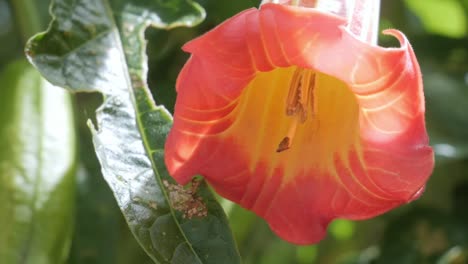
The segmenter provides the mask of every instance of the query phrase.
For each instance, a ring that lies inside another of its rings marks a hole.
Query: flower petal
[[[180,74],[177,84],[178,95],[174,115],[174,125],[166,143],[166,163],[172,176],[180,183],[187,183],[194,174],[202,174],[220,194],[252,210],[267,220],[273,230],[286,240],[300,244],[315,243],[324,237],[327,224],[334,218],[365,219],[387,211],[418,196],[433,168],[433,153],[428,144],[424,120],[424,101],[419,67],[409,44],[403,34],[394,30],[386,32],[400,39],[401,47],[385,49],[362,42],[346,29],[344,19],[312,9],[270,4],[264,4],[260,10],[249,9],[230,19],[205,35],[187,44],[184,49],[193,54]],[[299,125],[291,148],[280,153],[275,151],[294,121],[285,114],[287,92],[293,71],[298,67],[317,72],[317,111],[313,121]]]

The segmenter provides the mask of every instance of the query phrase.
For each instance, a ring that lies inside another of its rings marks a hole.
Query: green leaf
[[[79,154],[80,160],[79,169],[77,175],[76,213],[75,218],[76,222],[70,255],[68,262],[70,264],[113,264],[117,263],[117,246],[121,239],[119,236],[119,219],[122,218],[120,211],[116,204],[112,193],[109,189],[100,172],[100,168],[99,163],[95,154],[89,129],[86,125],[87,115],[88,111],[94,111],[93,106],[100,102],[99,97],[90,94],[86,94],[82,96],[77,96],[76,104],[77,108],[77,129],[80,142]]]
[[[0,263],[19,263],[46,264],[63,263],[68,254],[72,233],[74,205],[75,139],[70,99],[68,94],[45,81],[34,68],[25,61],[20,61],[8,66],[0,76],[0,198],[2,205],[0,212]]]
[[[468,234],[466,224],[466,219],[460,218],[460,214],[456,212],[453,214],[438,208],[415,206],[403,214],[394,216],[388,224],[384,233],[380,248],[380,254],[372,263],[380,264],[395,263],[409,264],[418,263],[466,263],[466,249]],[[463,187],[460,191],[467,191]],[[466,203],[462,210],[465,211]]]
[[[113,264],[117,263],[117,259],[118,245],[120,241],[119,219],[121,218],[120,212],[116,206],[112,195],[105,184],[106,184],[97,171],[93,173],[81,167],[78,173],[77,200],[76,222],[70,255],[68,263],[73,264]]]
[[[464,159],[468,157],[468,120],[466,117],[466,109],[468,109],[468,92],[467,87],[462,77],[456,78],[444,72],[440,69],[434,69],[423,69],[425,73],[424,78],[427,106],[427,114],[428,126],[431,138],[431,143],[434,147],[435,152],[438,157],[449,160],[456,159]]]
[[[201,197],[209,215],[199,218],[183,218],[184,213],[173,208],[169,192],[164,183],[173,183],[165,168],[163,157],[163,149],[166,136],[172,124],[172,118],[164,107],[155,105],[146,84],[146,64],[144,31],[148,25],[166,29],[178,26],[192,26],[201,21],[205,12],[197,5],[189,1],[179,0],[136,0],[132,1],[114,0],[57,0],[52,9],[54,19],[48,31],[33,38],[28,44],[27,53],[30,59],[47,79],[56,84],[76,92],[101,92],[105,101],[97,111],[97,131],[89,121],[93,136],[93,141],[105,178],[112,190],[131,230],[141,245],[156,263],[239,263],[240,259],[224,213],[204,182],[198,189],[197,195]]]
[[[77,177],[77,197],[74,235],[68,264],[126,264],[130,263],[147,264],[153,262],[136,241],[128,228],[119,208],[115,202],[113,194],[102,176],[99,162],[95,154],[91,136],[86,122],[89,117],[88,113],[92,113],[101,102],[99,94],[78,94],[76,98],[77,114],[76,118],[78,122],[77,128],[80,145],[79,152],[80,161]]]
[[[431,33],[456,38],[461,38],[466,37],[468,20],[461,3],[457,0],[446,0],[442,1],[438,0],[427,0],[423,1],[419,0],[404,0],[410,10],[414,12],[420,19],[426,30]]]
[[[318,253],[318,247],[315,245],[311,245],[313,246],[301,246],[296,248],[296,258],[298,263],[303,264],[307,264],[312,263],[317,259]]]
[[[336,239],[340,241],[344,241],[352,239],[353,236],[355,231],[355,222],[347,220],[341,219],[336,219],[330,224],[329,231]]]

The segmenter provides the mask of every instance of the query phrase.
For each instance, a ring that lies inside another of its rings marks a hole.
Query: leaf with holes
[[[146,84],[147,69],[143,33],[149,25],[160,28],[168,29],[178,26],[192,26],[203,20],[204,12],[197,4],[184,0],[134,0],[130,1],[116,0],[56,0],[52,8],[53,20],[47,32],[35,36],[28,44],[26,52],[30,60],[46,78],[55,84],[75,92],[100,92],[105,100],[97,112],[97,128],[90,122],[95,148],[102,167],[103,174],[114,194],[131,230],[140,244],[155,262],[164,263],[239,263],[240,259],[224,213],[205,184],[201,184],[193,198],[195,208],[188,206],[186,211],[177,210],[170,198],[179,197],[166,187],[175,185],[166,170],[163,160],[165,139],[172,122],[172,117],[163,107],[155,105]]]

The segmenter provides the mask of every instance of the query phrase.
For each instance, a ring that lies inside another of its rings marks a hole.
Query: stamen
[[[299,102],[301,106],[302,110],[300,113],[300,119],[303,124],[306,120],[307,120],[308,116],[309,109],[313,117],[314,113],[314,99],[315,77],[315,73],[312,71],[308,70],[304,70],[303,74],[302,75],[302,83],[304,88],[305,86],[305,89],[301,89],[301,95],[299,99]],[[312,107],[308,108],[309,104],[309,102],[311,106]]]
[[[301,94],[302,82],[302,73],[304,70],[300,68],[297,68],[293,74],[293,76],[290,83],[289,91],[286,104],[286,114],[287,116],[291,116],[296,115],[297,111],[298,111],[298,107]]]
[[[290,148],[293,139],[296,133],[298,122],[302,124],[306,122],[309,117],[313,118],[315,111],[315,99],[314,95],[315,85],[315,74],[312,70],[308,70],[301,68],[297,68],[294,72],[292,77],[286,102],[286,115],[291,117],[294,119],[289,129],[287,136],[283,138],[278,145],[277,152],[281,152]]]
[[[313,116],[314,112],[314,105],[315,73],[311,70],[297,68],[293,74],[290,84],[288,95],[286,102],[286,116],[298,116],[303,124],[307,119],[309,110]]]

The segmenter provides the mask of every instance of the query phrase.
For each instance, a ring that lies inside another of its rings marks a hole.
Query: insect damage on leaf
[[[202,197],[198,196],[196,193],[201,182],[201,181],[194,178],[188,188],[178,184],[172,184],[165,180],[163,182],[165,186],[169,192],[169,197],[171,205],[174,209],[183,213],[183,218],[191,219],[194,217],[206,217],[208,213],[207,208],[203,201]]]

